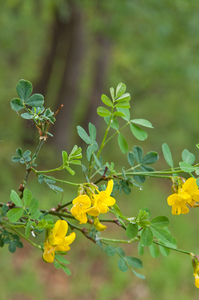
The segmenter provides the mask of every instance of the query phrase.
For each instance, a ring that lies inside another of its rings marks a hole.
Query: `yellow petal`
[[[84,208],[89,208],[91,206],[91,202],[90,198],[86,195],[79,195],[79,196],[75,198],[72,202],[74,204],[82,204],[80,205]]]
[[[180,215],[181,211],[181,206],[178,204],[173,204],[172,207],[172,214],[175,215]]]
[[[112,197],[108,197],[108,199],[107,197],[104,203],[105,204],[108,206],[111,206],[115,204],[116,200]]]
[[[55,225],[52,232],[53,234],[53,236],[65,237],[68,229],[68,223],[64,220],[58,220],[55,224]]]
[[[94,218],[94,224],[95,228],[99,231],[103,231],[106,230],[107,226],[104,225],[100,223],[99,219],[98,218]]]
[[[168,206],[169,204],[170,206],[176,203],[177,202],[178,202],[183,199],[177,194],[174,194],[170,195],[167,199]]]
[[[194,273],[193,276],[194,274],[195,280],[195,285],[198,289],[199,287],[199,275]]]
[[[88,221],[86,213],[83,213],[79,215],[75,218],[80,221],[80,224],[84,224],[87,223],[87,219]]]
[[[102,213],[107,213],[109,210],[107,206],[103,203],[100,201],[99,200],[97,206],[101,214]]]
[[[185,214],[189,212],[189,207],[188,209],[187,205],[183,205],[182,207],[181,205],[181,214]]]
[[[46,262],[51,263],[54,261],[55,251],[56,247],[52,247],[47,241],[45,242],[44,243],[44,249],[43,258]]]
[[[88,215],[93,216],[98,216],[100,213],[100,211],[98,207],[94,206],[95,207],[90,208],[87,212]]]
[[[70,249],[69,245],[73,242],[76,237],[76,236],[75,232],[72,232],[69,236],[65,237],[60,245],[59,244],[56,250],[57,251],[61,251],[65,252],[70,250]]]
[[[111,194],[113,189],[113,185],[114,183],[112,179],[108,182],[107,187],[105,192],[108,193],[109,196]]]
[[[185,183],[182,185],[182,189],[187,192],[191,195],[196,193],[198,189],[198,187],[196,183],[196,179],[195,179],[191,177],[192,178],[187,179]]]
[[[76,237],[76,233],[74,232],[71,233],[71,234],[65,237],[64,241],[64,245],[69,245],[74,241]]]

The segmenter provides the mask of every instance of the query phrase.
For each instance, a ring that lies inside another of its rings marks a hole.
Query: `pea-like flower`
[[[91,207],[91,201],[88,195],[80,195],[77,197],[72,201],[73,205],[73,206],[70,211],[71,211],[72,214],[80,223],[81,224],[87,223],[88,219],[87,218],[87,214],[95,217],[99,215],[100,213],[99,209],[96,207],[95,206]]]
[[[94,219],[94,224],[95,228],[99,231],[103,231],[106,230],[107,226],[104,225],[100,223],[99,219],[96,217]]]
[[[185,214],[189,212],[189,208],[187,206],[193,207],[197,200],[198,202],[199,200],[199,192],[198,187],[196,183],[196,179],[192,178],[190,178],[186,180],[186,181],[180,188],[179,186],[177,193],[175,193],[171,195],[167,198],[167,202],[171,207],[172,205],[172,214],[175,215]]]
[[[65,252],[70,250],[70,246],[69,246],[74,240],[76,236],[75,232],[72,232],[69,236],[65,236],[68,230],[68,223],[64,220],[58,220],[55,224],[54,228],[50,230],[48,230],[48,234],[44,243],[44,251],[43,258],[46,262],[51,263],[54,261],[55,253],[56,251],[60,251]]]
[[[92,198],[92,202],[93,206],[95,206],[99,209],[100,213],[105,213],[109,211],[108,205],[109,206],[111,206],[115,204],[116,200],[112,197],[110,196],[112,192],[113,188],[113,184],[114,184],[113,180],[111,179],[108,183],[105,191],[98,192],[98,194],[93,195]]]

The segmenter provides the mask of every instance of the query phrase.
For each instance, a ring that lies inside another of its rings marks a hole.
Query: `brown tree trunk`
[[[73,119],[75,109],[75,105],[77,101],[78,92],[79,88],[79,83],[81,71],[81,64],[83,56],[84,43],[83,41],[82,14],[80,9],[73,3],[71,3],[71,14],[69,22],[67,23],[68,33],[68,47],[66,52],[64,72],[63,75],[57,102],[56,105],[55,110],[63,104],[64,106],[60,111],[58,115],[55,124],[52,128],[52,132],[54,136],[52,142],[59,150],[63,150],[67,148],[71,145],[70,125]]]
[[[101,95],[105,92],[106,78],[108,66],[110,64],[108,64],[110,56],[110,43],[107,37],[105,36],[101,33],[99,33],[96,38],[97,53],[96,58],[94,65],[94,71],[92,87],[91,93],[87,104],[87,114],[86,114],[82,123],[82,128],[83,126],[86,130],[88,128],[88,124],[89,122],[93,123],[98,128],[101,121],[101,117],[98,116],[96,110],[97,112],[97,107],[101,105]]]
[[[38,80],[36,85],[34,87],[34,92],[39,93],[40,93],[45,96],[47,91],[48,86],[52,72],[53,66],[55,62],[57,54],[57,50],[59,43],[61,35],[65,35],[66,38],[67,34],[67,24],[60,20],[59,13],[57,10],[55,13],[55,19],[52,28],[52,39],[51,43],[50,50],[47,54],[44,60],[44,63],[42,69],[41,75]]]

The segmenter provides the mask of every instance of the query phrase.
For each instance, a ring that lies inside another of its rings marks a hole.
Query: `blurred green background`
[[[99,142],[105,126],[103,119],[96,115],[96,109],[101,103],[100,97],[102,93],[108,94],[111,86],[115,87],[120,82],[124,82],[132,97],[131,112],[133,118],[144,118],[153,123],[154,129],[147,130],[149,137],[144,143],[136,140],[127,129],[123,134],[128,138],[130,150],[135,145],[141,146],[145,152],[154,150],[160,154],[160,160],[156,165],[156,169],[167,168],[161,152],[161,146],[165,141],[171,147],[176,167],[181,159],[181,152],[186,148],[198,157],[198,151],[195,145],[199,142],[198,133],[199,58],[199,2],[191,0],[151,0],[147,1],[127,0],[91,0],[72,1],[66,0],[9,0],[0,2],[0,108],[1,127],[0,138],[1,169],[0,180],[2,202],[8,202],[11,188],[17,190],[24,176],[24,167],[10,161],[17,147],[34,151],[37,138],[37,133],[33,125],[19,118],[10,108],[10,100],[16,96],[15,88],[18,81],[23,78],[33,83],[34,91],[45,95],[45,106],[55,110],[63,103],[65,107],[60,111],[56,123],[50,130],[55,136],[49,139],[42,149],[38,161],[38,169],[52,168],[61,165],[61,149],[69,152],[74,144],[84,147],[76,132],[76,126],[81,124],[86,130],[89,121],[97,126]],[[68,255],[72,275],[68,278],[61,270],[57,270],[51,265],[43,262],[39,251],[31,248],[28,244],[14,254],[10,254],[5,246],[1,251],[1,279],[0,283],[1,299],[18,299],[22,300],[51,299],[59,300],[66,299],[126,300],[131,299],[179,299],[183,300],[198,299],[198,291],[195,287],[191,259],[184,254],[172,253],[167,257],[152,258],[146,248],[143,258],[137,254],[137,245],[130,245],[124,249],[128,255],[138,257],[143,260],[144,268],[142,272],[146,275],[146,280],[137,279],[130,271],[123,273],[118,269],[116,257],[109,257],[92,243],[77,233],[77,238]],[[163,214],[170,218],[169,230],[178,238],[178,247],[199,254],[197,220],[198,210],[191,210],[188,215],[176,216],[171,215],[171,209],[165,201],[170,192],[170,182],[159,179],[148,179],[142,191],[134,187],[130,197],[115,195],[124,213],[137,215],[139,208],[148,207],[151,211],[153,217]],[[60,203],[62,196],[55,194],[38,183],[32,174],[27,185],[34,195],[41,203],[42,208],[51,207]],[[126,156],[116,149],[117,142],[113,141],[105,152],[108,161],[118,161],[119,168],[126,163]],[[64,197],[66,201],[74,198],[77,191],[66,187]],[[117,234],[115,226],[108,226],[114,238]],[[69,174],[62,174],[63,178],[72,180]],[[77,170],[78,177],[83,180],[81,173]]]

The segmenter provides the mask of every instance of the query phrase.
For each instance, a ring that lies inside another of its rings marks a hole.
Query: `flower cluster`
[[[54,261],[55,253],[57,251],[65,252],[70,250],[70,246],[69,246],[74,240],[76,236],[75,232],[73,232],[68,236],[66,238],[66,234],[68,230],[68,223],[64,220],[58,220],[55,224],[54,228],[48,231],[48,233],[46,239],[44,243],[44,249],[43,258],[46,262],[51,263]]]
[[[97,217],[100,213],[104,213],[108,212],[109,208],[107,207],[114,205],[116,201],[113,197],[110,196],[112,192],[113,188],[113,180],[110,180],[107,185],[107,187],[105,191],[101,191],[97,190],[95,191],[98,193],[90,195],[90,197],[87,195],[80,195],[77,197],[72,201],[73,205],[72,209],[71,207],[71,212],[74,217],[82,224],[87,223],[88,219],[87,218],[87,214],[94,217],[94,224],[97,230],[105,230],[106,226],[102,225]]]
[[[196,179],[192,178],[188,178],[185,183],[178,187],[177,193],[175,193],[171,195],[167,198],[167,201],[168,205],[172,206],[172,214],[175,215],[185,214],[189,212],[189,210],[188,206],[193,207],[196,202],[199,201],[199,192],[198,187],[196,183]]]

